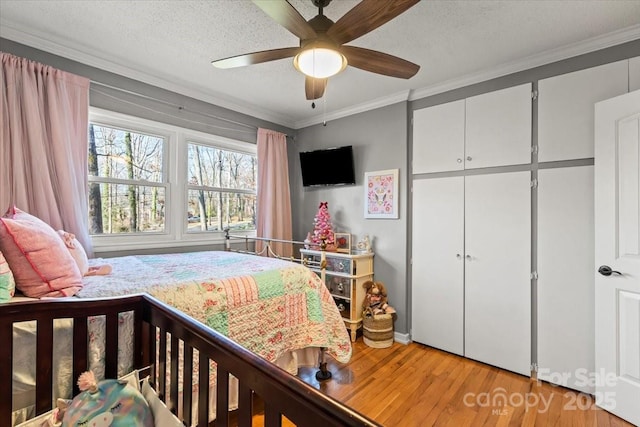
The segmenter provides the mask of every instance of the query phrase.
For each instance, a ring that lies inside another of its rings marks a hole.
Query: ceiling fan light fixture
[[[294,67],[307,76],[315,78],[326,78],[335,75],[344,70],[347,65],[347,58],[335,49],[323,47],[317,47],[304,50],[294,57]]]

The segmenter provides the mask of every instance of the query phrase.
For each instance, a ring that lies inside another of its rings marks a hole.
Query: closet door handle
[[[463,259],[462,258],[461,254],[457,253],[459,254],[456,254],[456,258],[459,260]]]
[[[456,162],[457,160],[457,163],[462,163],[462,159],[461,158],[457,158]]]
[[[598,272],[604,276],[610,276],[613,274],[622,275],[622,273],[618,271],[612,270],[611,267],[610,267],[606,265],[603,265],[599,267]]]
[[[471,156],[467,156],[466,159],[468,161],[472,161],[472,157]]]
[[[467,261],[471,261],[472,259],[471,255],[466,255],[465,257]]]

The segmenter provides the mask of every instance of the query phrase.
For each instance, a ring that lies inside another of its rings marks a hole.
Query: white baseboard
[[[405,333],[394,332],[394,341],[399,343],[402,344],[407,345],[411,342],[410,335],[411,334]]]

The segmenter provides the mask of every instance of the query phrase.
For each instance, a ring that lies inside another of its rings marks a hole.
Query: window
[[[256,220],[256,195],[257,161],[255,155],[216,148],[195,143],[188,143],[188,187],[187,208],[188,232],[209,231],[219,231],[229,228],[233,230],[255,230]]]
[[[222,240],[224,228],[230,228],[237,234],[251,234],[255,231],[256,219],[257,158],[255,144],[247,143],[129,116],[92,108],[90,116],[89,139],[89,226],[94,245],[99,251],[204,244]]]
[[[152,232],[165,232],[164,216],[164,206],[166,201],[167,187],[163,164],[163,157],[165,142],[165,137],[90,122],[89,129],[89,226],[90,234],[110,234]]]

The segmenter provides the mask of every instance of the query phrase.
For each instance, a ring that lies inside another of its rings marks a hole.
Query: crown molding
[[[149,73],[124,66],[88,53],[83,51],[80,46],[66,46],[55,40],[49,35],[40,34],[36,31],[26,32],[16,28],[0,17],[0,37],[19,43],[90,66],[129,78],[218,106],[240,113],[249,115],[253,117],[278,124],[292,129],[294,123],[289,118],[282,115],[277,115],[270,111],[257,108],[253,105],[246,104],[231,100],[220,95],[216,96],[202,92],[204,91],[193,86],[177,84]]]
[[[374,100],[331,112],[307,119],[295,122],[294,129],[298,129],[338,119],[363,112],[379,108],[400,102],[407,101],[409,100],[410,91],[406,90],[392,95],[379,98]]]
[[[379,98],[373,101],[356,105],[340,110],[329,113],[324,117],[314,117],[310,119],[295,122],[294,130],[378,108],[406,100],[412,101],[500,77],[595,51],[635,40],[640,38],[640,24],[575,43],[566,45],[482,71],[426,87],[396,94],[386,97]]]
[[[177,84],[157,76],[120,65],[84,52],[78,47],[67,47],[45,35],[30,33],[14,28],[0,17],[0,37],[8,39],[91,66],[149,84],[263,120],[294,129],[298,129],[364,112],[407,100],[412,101],[500,77],[595,51],[627,42],[640,39],[640,24],[635,25],[600,36],[556,48],[499,66],[419,89],[404,91],[300,121],[292,121],[290,117],[275,114],[271,111],[263,110],[251,105],[208,94],[194,87]]]
[[[640,39],[640,24],[572,44],[566,45],[533,55],[495,67],[430,86],[412,91],[409,101],[412,101],[485,81],[559,61],[639,39]]]

